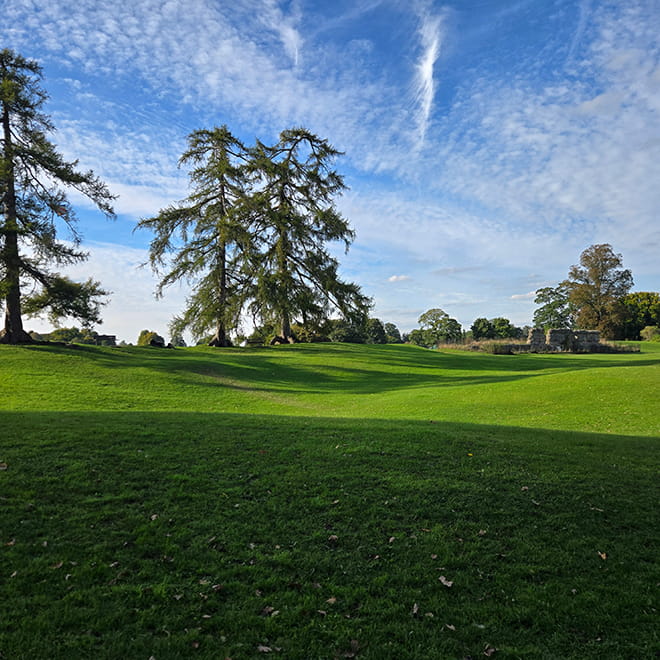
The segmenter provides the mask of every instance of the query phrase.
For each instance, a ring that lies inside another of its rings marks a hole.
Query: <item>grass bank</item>
[[[289,658],[458,658],[473,657],[652,658],[657,654],[658,402],[660,353],[586,356],[497,356],[430,352],[407,347],[296,346],[242,351],[117,349],[42,347],[0,349],[1,424],[0,477],[0,655],[9,658],[254,658],[268,654]]]

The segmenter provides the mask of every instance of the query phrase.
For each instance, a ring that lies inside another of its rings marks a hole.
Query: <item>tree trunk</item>
[[[32,338],[23,330],[20,299],[20,258],[18,246],[18,225],[16,211],[16,199],[13,160],[13,152],[10,128],[9,111],[7,105],[3,103],[2,120],[4,147],[3,155],[5,175],[4,181],[0,181],[5,191],[3,202],[4,228],[5,240],[2,253],[0,257],[5,267],[7,290],[5,301],[5,319],[4,328],[0,333],[0,343],[16,344],[33,342]]]

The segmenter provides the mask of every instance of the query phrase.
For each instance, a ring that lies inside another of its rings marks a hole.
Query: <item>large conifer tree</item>
[[[258,216],[252,229],[259,248],[257,259],[253,261],[253,277],[252,308],[263,321],[277,323],[282,341],[294,341],[290,326],[295,319],[304,324],[326,318],[332,310],[338,310],[345,319],[365,319],[371,301],[362,294],[358,285],[341,280],[338,275],[338,261],[329,254],[326,244],[332,241],[343,242],[347,251],[354,237],[354,232],[336,208],[334,200],[345,188],[342,177],[332,168],[332,162],[339,153],[325,140],[302,128],[283,130],[277,144],[271,147],[258,142],[253,154],[251,165],[259,180],[260,189],[255,198]]]
[[[66,197],[65,188],[73,188],[89,198],[107,216],[115,216],[111,205],[113,198],[106,186],[90,171],[84,173],[77,170],[77,162],[66,162],[47,136],[55,129],[41,109],[48,96],[40,86],[42,71],[37,63],[6,49],[0,52],[0,296],[4,302],[5,312],[4,328],[0,332],[0,343],[19,343],[32,341],[24,329],[22,320],[23,308],[32,315],[48,309],[52,318],[71,316],[87,323],[99,320],[99,297],[106,294],[93,279],[79,285],[53,271],[49,267],[66,265],[84,260],[87,255],[79,250],[80,237],[74,213]],[[68,229],[71,241],[65,243],[56,238],[60,229]],[[21,287],[31,283],[31,295],[23,296]]]
[[[163,274],[156,293],[161,296],[164,287],[183,279],[193,285],[193,293],[187,300],[187,307],[171,324],[172,334],[179,334],[189,328],[196,340],[212,333],[211,346],[230,346],[229,332],[236,326],[244,301],[246,270],[244,264],[250,245],[249,222],[249,199],[247,194],[246,149],[225,126],[211,130],[198,130],[188,135],[188,148],[180,158],[179,164],[192,166],[189,175],[193,190],[189,197],[160,211],[157,216],[141,220],[137,227],[150,229],[156,234],[150,245],[150,261],[155,271]]]

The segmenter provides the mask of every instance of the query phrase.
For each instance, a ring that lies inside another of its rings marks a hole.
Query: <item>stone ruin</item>
[[[551,329],[545,332],[540,328],[532,328],[529,333],[527,342],[530,352],[556,352],[560,351],[579,352],[595,352],[599,350],[600,344],[600,331],[590,330]]]

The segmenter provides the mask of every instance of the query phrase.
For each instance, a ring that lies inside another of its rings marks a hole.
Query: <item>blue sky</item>
[[[336,164],[350,188],[337,204],[358,234],[349,254],[340,257],[344,277],[358,282],[375,303],[373,315],[410,331],[423,311],[439,306],[468,328],[476,317],[506,316],[519,326],[532,321],[534,290],[563,280],[586,246],[609,242],[633,272],[636,291],[660,289],[660,179],[660,2],[656,0],[452,0],[336,0],[332,2],[305,0],[135,0],[129,4],[85,0],[0,0],[0,43],[42,63],[49,100],[46,110],[58,128],[54,140],[63,154],[100,175],[117,196],[118,221],[109,223],[74,196],[90,261],[69,271],[74,278],[93,276],[114,293],[99,330],[133,342],[144,327],[167,335],[167,321],[182,308],[187,288],[173,287],[161,301],[154,300],[155,278],[139,265],[145,261],[150,234],[132,231],[136,221],[187,195],[187,175],[176,167],[189,131],[225,124],[244,141],[275,141],[281,129],[303,125],[346,153]],[[47,329],[47,322],[27,320],[28,329]]]

